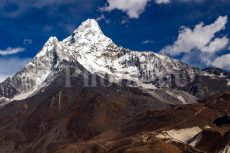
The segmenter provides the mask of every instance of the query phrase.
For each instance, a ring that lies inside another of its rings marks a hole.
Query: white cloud
[[[102,13],[102,15],[96,18],[96,19],[98,22],[104,20],[105,18],[105,17]]]
[[[10,47],[4,50],[0,50],[0,56],[12,55],[15,54],[25,51],[25,48],[18,47],[16,48],[12,48]]]
[[[219,32],[225,28],[228,18],[227,16],[220,16],[214,23],[205,26],[204,23],[199,23],[201,24],[196,25],[194,29],[191,29],[187,27],[182,27],[180,31],[179,35],[177,39],[173,44],[174,45],[169,45],[162,49],[161,53],[170,55],[175,56],[185,53],[185,54],[195,50],[198,50],[202,52],[210,53],[214,53],[219,51],[222,49],[224,49],[229,42],[228,38],[225,36],[221,38],[216,37],[215,35]]]
[[[96,5],[97,1],[93,0],[0,0],[0,12],[1,16],[6,17],[14,18],[27,12],[31,10],[32,9],[38,9],[45,8],[49,7],[49,12],[50,14],[54,14],[54,12],[57,12],[57,8],[64,5],[65,7],[66,5],[70,6],[70,5],[74,7],[76,9],[70,9],[69,11],[73,13],[86,12],[87,12],[92,9]],[[11,5],[14,6],[14,9],[9,9],[9,5],[10,7]]]
[[[31,45],[33,41],[31,40],[33,39],[25,38],[23,41],[24,45]]]
[[[230,70],[230,53],[228,54],[226,54],[216,58],[212,63],[211,65],[215,66],[216,67],[228,70]]]
[[[96,19],[98,22],[103,21],[107,24],[109,24],[111,21],[110,20],[106,18],[104,14],[101,14],[100,16],[96,18]]]
[[[198,3],[206,1],[204,0],[155,0],[155,3],[160,5],[161,4],[168,4],[174,2],[181,2],[184,3],[182,2],[187,3],[192,3],[193,2]]]
[[[146,40],[142,41],[142,44],[153,44],[155,42],[152,40]]]
[[[209,45],[204,47],[202,50],[204,52],[211,53],[215,53],[215,52],[220,50],[226,47],[229,43],[229,41],[227,37],[226,36],[221,38],[215,38],[212,42],[211,41]]]
[[[204,2],[206,0],[175,0],[173,1],[186,2],[195,2],[199,3],[200,2]]]
[[[140,14],[141,14],[145,11],[147,4],[152,0],[107,0],[108,6],[107,6],[101,9],[104,11],[106,11],[119,10],[125,12],[130,18],[134,18],[135,19],[139,18]]]
[[[164,4],[168,4],[174,2],[202,2],[206,0],[107,0],[107,4],[106,6],[101,8],[102,11],[111,12],[109,11],[117,10],[121,11],[127,14],[129,18],[135,19],[139,18],[140,15],[145,11],[147,6],[149,2],[153,2],[158,5]]]
[[[4,81],[6,78],[13,75],[29,62],[32,59],[28,58],[22,58],[24,59],[16,58],[0,58],[0,82]]]
[[[229,39],[225,36],[217,37],[216,34],[222,30],[224,30],[228,20],[228,16],[220,16],[215,22],[209,25],[204,25],[204,23],[201,23],[195,26],[193,30],[187,27],[182,27],[178,36],[177,40],[171,45],[169,45],[163,48],[160,52],[164,54],[169,54],[167,55],[175,56],[182,55],[182,61],[195,65],[208,65],[230,70],[230,54],[223,55],[219,57],[217,53],[223,50],[224,49],[228,49],[229,41]]]
[[[168,4],[172,2],[171,0],[155,0],[155,3],[158,4]]]
[[[181,61],[183,61],[185,63],[191,64],[191,65],[202,68],[202,67],[206,67],[211,65],[211,61],[213,61],[216,57],[216,55],[212,55],[204,52],[197,51],[193,51],[193,52],[188,53],[182,56]]]
[[[10,3],[11,4],[15,4],[20,7],[21,5],[24,8],[26,8],[30,6],[40,8],[50,5],[54,5],[67,4],[72,3],[76,0],[22,0],[24,1],[16,0],[2,0],[0,4],[0,7],[2,7]]]

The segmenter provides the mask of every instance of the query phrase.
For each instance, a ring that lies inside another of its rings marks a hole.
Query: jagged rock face
[[[137,52],[122,48],[113,43],[111,39],[105,36],[95,20],[88,20],[83,22],[79,28],[75,30],[71,36],[59,42],[56,37],[51,37],[34,59],[15,75],[9,78],[4,82],[0,84],[0,96],[3,97],[17,100],[27,97],[44,86],[48,86],[49,83],[53,81],[51,76],[53,75],[63,62],[78,62],[91,73],[96,73],[102,77],[109,76],[112,82],[118,82],[124,79],[135,81],[141,86],[146,84],[150,84],[152,89],[163,86],[163,87],[168,86],[163,83],[160,85],[158,80],[163,80],[169,78],[171,74],[179,76],[184,76],[190,81],[198,70],[197,70],[185,64],[165,56],[156,54],[151,52]]]
[[[209,75],[220,76],[224,77],[225,76],[229,78],[230,78],[230,72],[227,72],[223,70],[222,69],[209,67],[210,68],[207,68],[203,69],[203,72],[207,72]]]
[[[56,37],[51,37],[34,59],[15,75],[0,84],[0,107],[4,106],[0,111],[0,152],[19,153],[60,153],[81,152],[104,153],[138,152],[149,153],[155,152],[180,153],[191,153],[204,152],[215,153],[229,148],[229,124],[217,128],[213,121],[230,111],[229,92],[225,92],[210,98],[198,101],[197,98],[227,89],[229,76],[214,74],[208,71],[201,71],[183,63],[165,56],[149,52],[136,52],[118,46],[105,36],[95,20],[87,20],[69,37],[59,42]],[[213,137],[218,139],[208,142]],[[12,103],[6,105],[7,101]]]
[[[9,78],[4,82],[0,84],[0,97],[4,99],[8,98],[8,101],[24,99],[39,92],[44,87],[46,87],[55,80],[53,76],[57,73],[63,71],[62,63],[78,63],[84,67],[88,71],[93,74],[96,74],[103,78],[108,77],[110,82],[119,83],[123,80],[128,80],[134,82],[135,86],[147,89],[168,88],[184,90],[198,96],[205,94],[210,90],[200,91],[200,94],[196,94],[192,86],[199,86],[194,83],[192,83],[197,75],[203,75],[201,71],[181,62],[162,55],[156,54],[152,52],[144,52],[132,51],[118,46],[109,38],[104,35],[96,21],[89,19],[81,24],[78,29],[75,30],[72,35],[62,41],[58,41],[56,37],[51,37],[46,43],[42,49],[29,64],[15,75]],[[223,84],[228,84],[223,80],[226,78],[222,78]],[[204,86],[208,89],[208,85]],[[66,66],[64,70],[68,69]],[[205,71],[205,74],[209,73]]]
[[[12,77],[9,78],[4,82],[0,84],[1,88],[0,89],[0,95],[1,97],[12,98],[19,94],[24,94],[29,93],[41,87],[48,75],[49,75],[56,64],[55,57],[56,52],[58,49],[57,43],[57,39],[52,37],[47,41],[41,52],[38,53],[32,61],[25,66],[22,70],[17,73]]]

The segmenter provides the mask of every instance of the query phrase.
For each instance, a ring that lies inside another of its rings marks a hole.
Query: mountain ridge
[[[30,63],[29,63],[20,71],[0,84],[0,95],[1,99],[11,101],[24,99],[32,95],[36,94],[39,90],[45,86],[48,86],[47,82],[52,82],[52,75],[54,74],[62,62],[78,62],[83,66],[91,73],[95,73],[101,77],[109,76],[111,82],[119,83],[118,82],[124,79],[136,82],[140,87],[148,89],[156,89],[168,86],[163,83],[159,83],[159,79],[163,80],[167,78],[183,76],[185,80],[192,81],[197,74],[201,75],[201,71],[186,64],[163,55],[157,54],[153,52],[144,52],[132,51],[116,45],[111,39],[105,36],[96,20],[92,19],[88,19],[79,26],[73,33],[73,34],[62,41],[60,41],[55,37],[50,37],[41,50],[33,59]],[[173,78],[175,82],[180,83],[178,79]],[[47,80],[48,77],[51,80]]]
[[[58,41],[57,37],[51,37],[31,62],[13,76],[0,84],[0,122],[0,152],[5,153],[64,153],[77,152],[100,153],[128,153],[132,152],[145,153],[159,152],[176,153],[221,153],[229,148],[229,124],[225,124],[219,127],[215,126],[214,121],[230,110],[229,76],[222,75],[222,71],[209,69],[202,71],[186,64],[159,54],[148,52],[138,52],[120,47],[113,43],[111,39],[104,36],[96,21],[88,20],[81,25],[72,35],[62,41]]]

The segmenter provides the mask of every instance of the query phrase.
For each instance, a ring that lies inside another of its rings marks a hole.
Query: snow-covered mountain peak
[[[75,34],[81,32],[81,33],[84,32],[88,32],[86,31],[91,30],[91,32],[95,32],[102,33],[102,31],[98,23],[95,19],[89,19],[85,21],[81,23],[81,24],[74,32]]]
[[[96,20],[92,19],[87,19],[89,20],[84,21],[73,33],[72,35],[64,40],[62,41],[66,44],[68,44],[68,46],[74,44],[78,46],[82,46],[86,44],[89,46],[95,45],[99,43],[105,43],[107,44],[112,42],[112,40],[104,35],[99,25]]]
[[[74,31],[73,36],[77,42],[80,39],[89,39],[93,40],[96,37],[101,37],[99,36],[104,35],[99,25],[96,20],[90,19],[89,19],[85,21]]]
[[[36,54],[35,59],[38,58],[45,56],[48,54],[52,54],[53,51],[56,45],[56,43],[57,45],[59,41],[58,40],[56,37],[50,37],[45,44],[41,50],[42,51],[39,51],[37,55]]]
[[[45,46],[49,45],[50,44],[58,42],[58,41],[57,37],[53,36],[51,36],[47,41],[45,44]]]
[[[0,97],[10,98],[14,98],[15,96],[27,93],[31,93],[49,85],[47,82],[51,82],[54,81],[53,74],[61,71],[61,64],[68,62],[77,62],[92,74],[96,74],[102,77],[106,76],[107,74],[112,77],[112,82],[119,82],[122,80],[132,80],[141,84],[148,85],[152,88],[155,88],[154,82],[155,78],[159,77],[163,74],[169,72],[178,73],[178,72],[190,75],[190,73],[193,73],[193,69],[187,65],[173,59],[150,52],[136,52],[118,46],[109,38],[105,36],[96,20],[89,19],[84,22],[74,31],[72,35],[62,41],[58,41],[57,37],[50,37],[41,50],[30,63],[26,65],[24,69],[13,76],[11,80],[6,84],[0,84]],[[12,86],[10,90],[7,85]],[[15,89],[15,93],[11,91]],[[145,79],[146,76],[149,79]]]

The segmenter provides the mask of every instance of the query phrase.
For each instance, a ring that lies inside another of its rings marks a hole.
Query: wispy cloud
[[[19,6],[23,7],[25,8],[30,6],[31,7],[35,7],[39,8],[44,7],[49,5],[53,5],[54,7],[54,5],[67,4],[72,3],[76,0],[0,0],[0,6],[4,6],[8,5],[9,6],[13,4]]]
[[[93,0],[53,0],[0,0],[0,14],[5,16],[6,17],[17,17],[26,12],[30,11],[31,9],[35,9],[50,8],[50,10],[54,10],[58,8],[61,6],[71,5],[72,6],[78,5],[82,6],[75,10],[81,9],[83,10],[95,4],[95,1]]]
[[[0,50],[0,56],[4,56],[16,54],[21,52],[25,51],[25,48],[23,48],[19,47],[15,48],[10,47],[4,50]]]
[[[33,41],[31,40],[33,39],[26,38],[23,40],[23,44],[26,45],[31,45]]]
[[[101,14],[100,16],[95,19],[99,22],[102,21],[103,21],[107,24],[109,24],[111,22],[110,19],[106,18],[104,14]]]
[[[155,3],[158,4],[168,4],[172,2],[171,0],[155,0]]]
[[[168,4],[174,2],[184,2],[189,3],[190,2],[194,2],[198,3],[206,1],[207,0],[155,0],[155,3],[158,4]]]
[[[146,40],[142,41],[142,44],[146,45],[147,44],[153,44],[155,42],[152,40]]]

